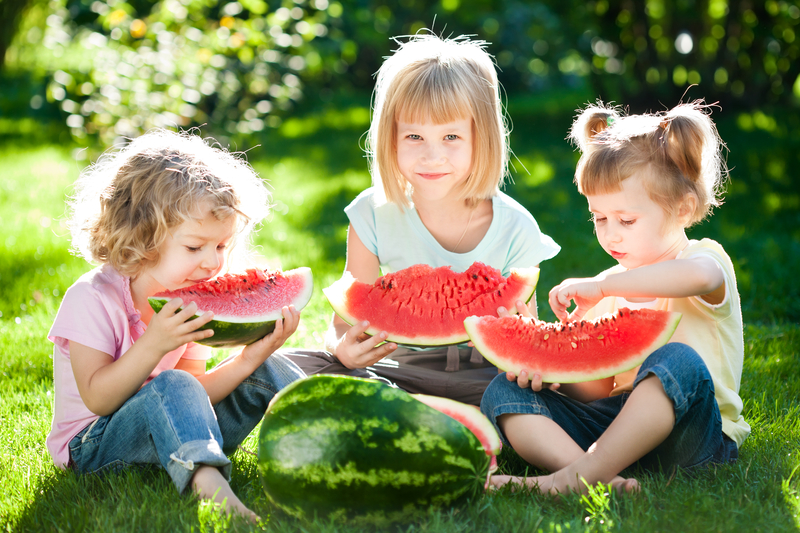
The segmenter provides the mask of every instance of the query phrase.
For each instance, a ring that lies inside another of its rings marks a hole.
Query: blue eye
[[[421,138],[421,136],[416,134],[410,134],[406,137],[412,140],[420,140]]]
[[[452,134],[448,134],[450,135],[446,135],[445,138],[447,140],[456,140],[459,138],[458,135]]]

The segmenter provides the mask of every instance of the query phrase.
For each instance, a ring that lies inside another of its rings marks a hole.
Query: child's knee
[[[700,401],[713,400],[715,392],[712,378],[706,364],[694,349],[687,345],[680,343],[669,343],[651,354],[641,366],[634,385],[635,386],[652,374],[659,379],[665,393],[674,403],[676,418],[680,418],[690,406]]]
[[[685,383],[695,383],[710,382],[712,378],[706,364],[697,352],[688,345],[681,343],[668,343],[651,354],[641,365],[637,378],[637,382],[644,378],[648,373],[653,373],[661,377],[661,373],[665,373]],[[655,370],[660,368],[663,372],[659,372]]]
[[[207,398],[207,393],[202,385],[197,378],[188,372],[182,370],[170,369],[162,372],[152,380],[151,385],[158,391],[160,396],[175,396],[198,399]]]

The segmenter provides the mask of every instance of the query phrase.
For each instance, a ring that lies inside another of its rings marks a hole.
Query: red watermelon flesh
[[[334,310],[342,319],[351,324],[366,320],[371,322],[367,334],[373,335],[385,330],[388,334],[387,341],[413,345],[433,346],[466,342],[468,338],[464,326],[464,320],[471,315],[497,315],[497,310],[501,305],[514,314],[516,300],[528,301],[534,291],[539,273],[539,268],[513,269],[507,279],[495,268],[476,261],[465,272],[457,273],[447,266],[435,268],[428,265],[417,265],[382,276],[371,284],[359,282],[346,272],[342,278],[323,291]]]
[[[229,273],[210,280],[172,291],[164,291],[156,294],[151,298],[165,300],[180,297],[187,304],[193,300],[201,311],[214,311],[215,319],[235,323],[248,323],[256,320],[281,318],[280,309],[293,303],[298,310],[308,302],[313,287],[309,281],[310,269],[303,267],[285,272],[256,269],[248,269],[242,274]]]
[[[543,382],[558,383],[582,382],[610,377],[638,366],[654,351],[668,342],[682,317],[680,313],[646,309],[636,310],[622,308],[616,314],[603,316],[591,321],[560,323],[546,323],[529,317],[511,316],[501,318],[472,316],[465,320],[465,327],[471,339],[483,356],[502,370],[519,375],[522,370],[541,372]]]
[[[199,329],[212,329],[215,335],[197,342],[214,347],[225,347],[249,344],[262,338],[274,330],[276,321],[282,318],[281,308],[292,305],[299,311],[309,302],[313,288],[312,272],[307,266],[287,271],[250,269],[241,274],[226,274],[210,280],[172,291],[165,291],[148,298],[151,307],[157,312],[171,299],[180,297],[186,306],[194,300],[201,312],[214,312],[214,319]]]

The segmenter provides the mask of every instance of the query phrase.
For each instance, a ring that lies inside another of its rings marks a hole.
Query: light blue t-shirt
[[[368,188],[359,195],[345,210],[359,238],[369,251],[377,256],[384,274],[419,264],[427,264],[434,267],[451,266],[457,272],[464,271],[477,260],[501,271],[503,276],[508,276],[511,268],[531,267],[555,256],[561,248],[550,237],[542,233],[532,215],[517,202],[502,192],[492,197],[493,217],[490,227],[481,242],[471,251],[464,253],[453,253],[442,247],[423,224],[414,206],[407,208],[386,202],[376,205],[377,191],[373,188]]]

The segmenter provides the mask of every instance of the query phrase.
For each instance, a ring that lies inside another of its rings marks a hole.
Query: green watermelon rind
[[[403,391],[373,380],[334,375],[315,375],[292,383],[277,394],[270,403],[261,426],[258,442],[258,470],[267,497],[274,506],[295,517],[310,520],[316,517],[345,522],[352,525],[385,525],[408,519],[418,512],[425,512],[429,507],[457,505],[482,491],[491,461],[477,437],[463,424],[415,399]]]
[[[664,311],[670,315],[667,319],[662,332],[647,346],[636,352],[632,352],[620,359],[619,363],[598,368],[593,372],[558,372],[551,371],[546,368],[526,368],[522,365],[509,360],[489,347],[479,327],[485,319],[495,320],[493,317],[485,317],[471,316],[464,320],[465,328],[469,335],[470,339],[481,354],[501,371],[510,372],[519,376],[522,370],[541,372],[542,381],[546,383],[576,383],[597,380],[611,377],[634,368],[641,364],[650,354],[667,343],[675,332],[681,319],[682,313]]]
[[[267,314],[250,318],[217,316],[197,330],[214,330],[214,336],[196,342],[200,344],[216,348],[248,345],[261,339],[274,331],[277,320],[283,318],[280,308]],[[283,276],[302,277],[304,280],[304,288],[291,303],[299,312],[309,303],[313,290],[313,277],[310,267],[300,267],[295,269],[284,271]],[[149,297],[148,302],[157,314],[171,298]],[[189,320],[199,317],[194,314]]]
[[[322,290],[336,314],[351,326],[361,321],[349,313],[346,299],[347,290],[356,280],[349,272],[345,272],[341,278],[328,287]],[[393,342],[409,346],[430,347],[463,343],[469,340],[466,330],[451,335],[436,337],[423,337],[419,336],[409,337],[387,331],[389,335],[385,342]],[[526,282],[520,289],[516,298],[508,299],[514,302],[521,300],[526,303],[530,301],[535,291],[540,271],[535,267],[528,268],[512,268],[508,277],[515,274]],[[383,330],[370,325],[366,331],[367,335],[376,335]],[[508,306],[510,315],[517,312],[515,304]]]

